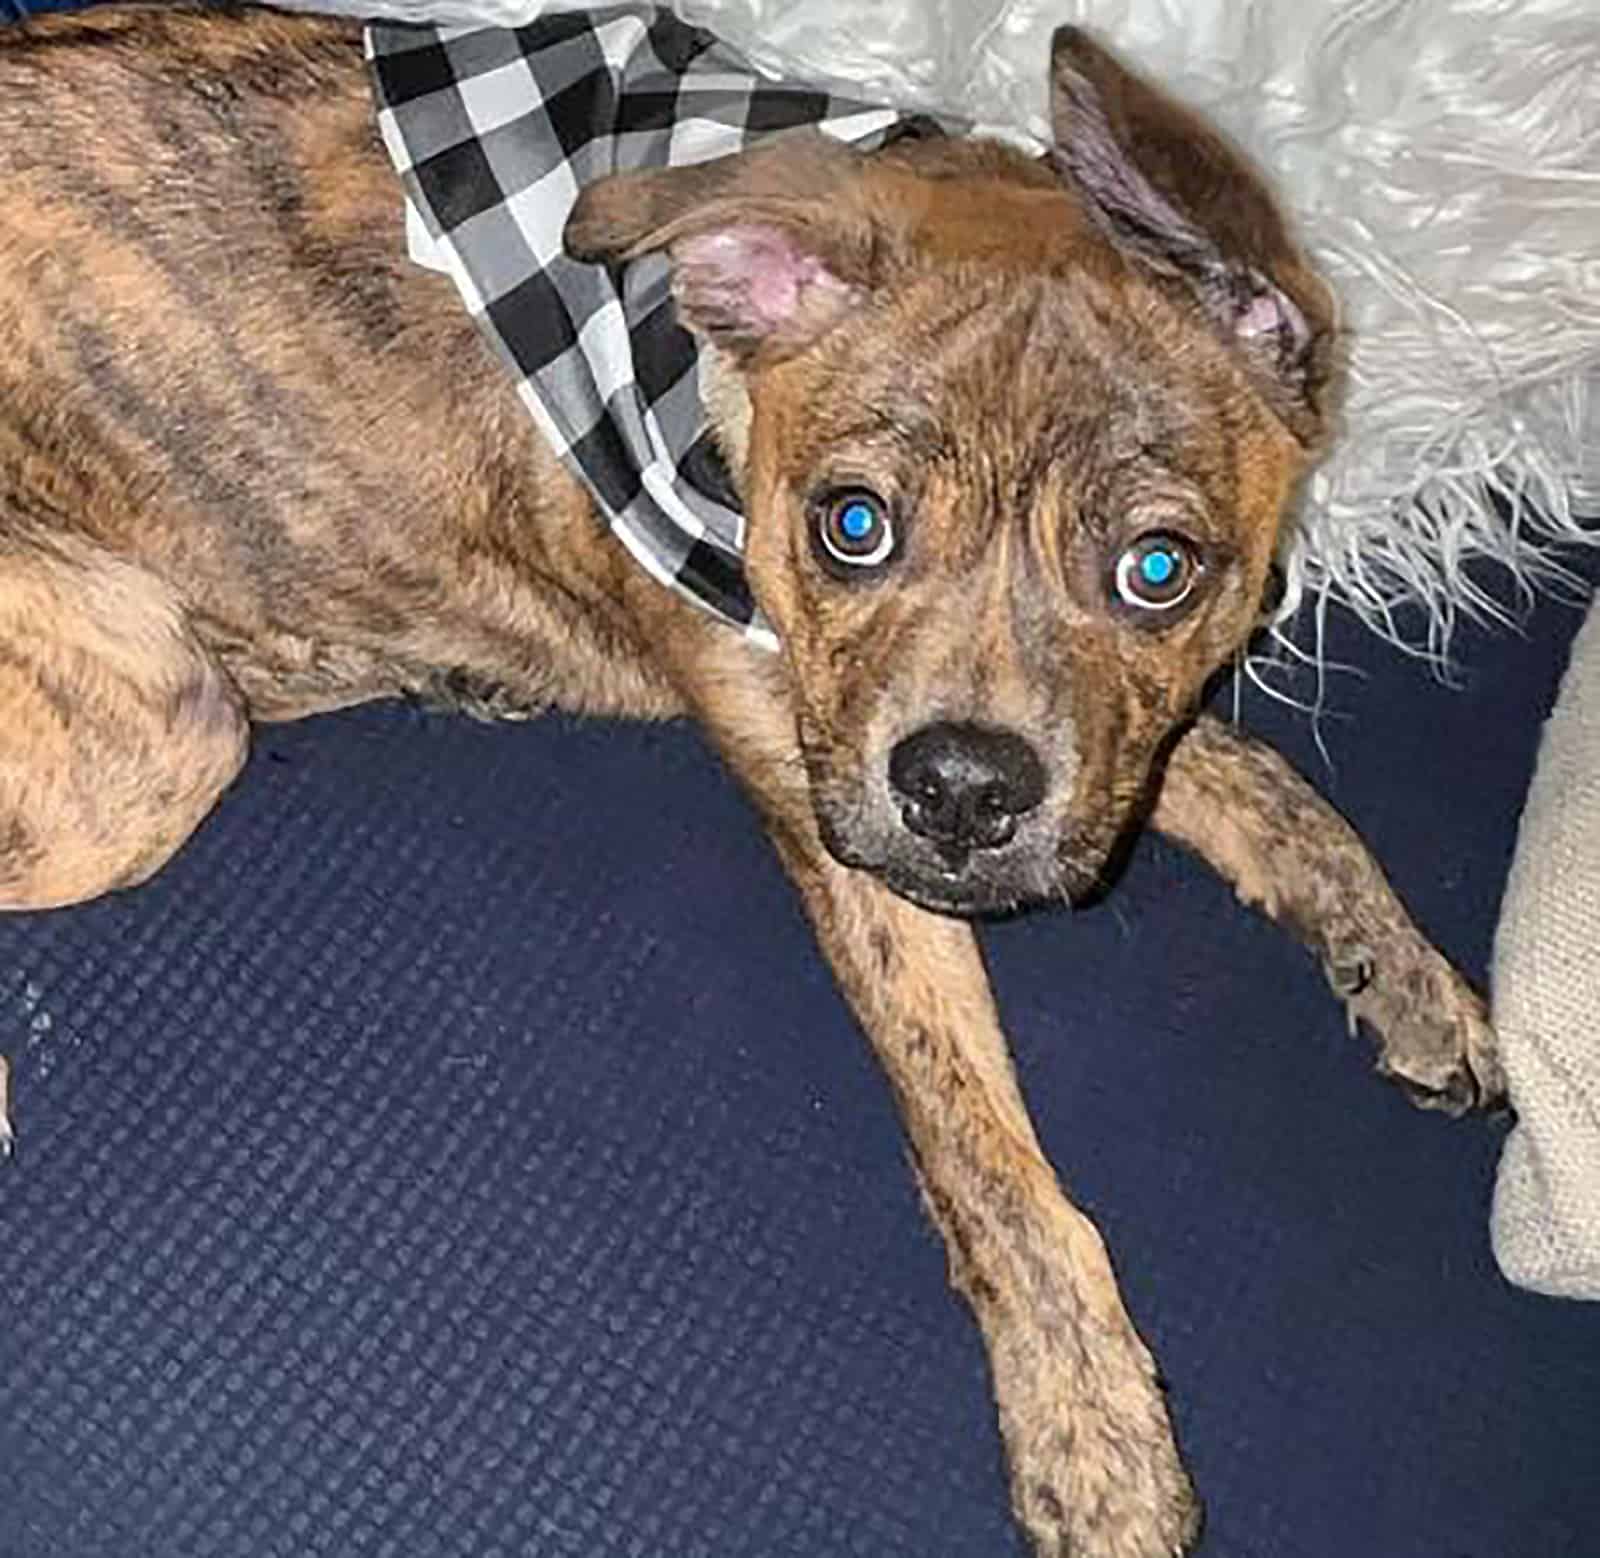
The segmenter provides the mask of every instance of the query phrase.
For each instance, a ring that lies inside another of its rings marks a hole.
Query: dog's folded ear
[[[565,246],[576,258],[618,263],[664,249],[671,259],[674,293],[683,322],[746,365],[791,356],[857,306],[872,282],[877,248],[872,221],[848,198],[860,160],[847,147],[816,131],[800,130],[777,136],[760,149],[690,166],[617,174],[584,189],[566,225]]]
[[[1236,349],[1271,406],[1299,440],[1310,445],[1322,434],[1335,319],[1331,293],[1298,254],[1276,203],[1244,156],[1197,116],[1133,74],[1079,29],[1064,25],[1053,37],[1051,85],[1055,166],[1114,245],[1136,261],[1185,283],[1218,333]]]

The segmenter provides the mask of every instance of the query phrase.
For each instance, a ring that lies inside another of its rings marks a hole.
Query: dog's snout
[[[938,843],[966,850],[996,848],[1011,840],[1019,818],[1038,807],[1046,793],[1046,773],[1034,746],[1016,733],[967,723],[943,722],[925,726],[899,742],[889,756],[889,781],[901,804],[903,821],[910,831]]]

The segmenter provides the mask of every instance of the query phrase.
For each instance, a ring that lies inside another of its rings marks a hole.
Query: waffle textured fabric
[[[1492,1232],[1495,1252],[1507,1276],[1537,1291],[1600,1300],[1600,933],[1600,697],[1600,609],[1593,608],[1575,643],[1557,704],[1540,747],[1494,947],[1494,1012],[1519,1120],[1503,1155],[1493,1206]]]

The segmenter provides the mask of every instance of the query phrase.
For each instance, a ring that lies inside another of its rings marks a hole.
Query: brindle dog
[[[246,758],[249,725],[404,694],[506,716],[556,707],[614,716],[699,718],[754,799],[898,1098],[927,1204],[988,1345],[1016,1512],[1042,1554],[1147,1558],[1185,1551],[1199,1522],[1151,1358],[1123,1309],[1101,1237],[1064,1195],[1021,1101],[971,928],[958,916],[1074,894],[1096,882],[1118,836],[1148,817],[1308,941],[1391,1072],[1427,1102],[1455,1110],[1498,1097],[1501,1079],[1481,1002],[1415,929],[1352,831],[1280,758],[1196,709],[1204,685],[1256,628],[1284,502],[1324,427],[1331,309],[1261,184],[1217,136],[1069,29],[1051,59],[1057,147],[1041,161],[995,145],[913,138],[865,156],[808,133],[702,168],[614,178],[586,192],[568,231],[575,252],[611,261],[667,250],[682,316],[706,343],[716,418],[749,515],[749,576],[783,650],[765,654],[666,591],[630,561],[547,450],[444,279],[409,264],[400,241],[399,189],[377,139],[356,27],[265,13],[108,9],[7,30],[0,56],[0,903],[18,909],[67,904],[148,878],[202,820]]]

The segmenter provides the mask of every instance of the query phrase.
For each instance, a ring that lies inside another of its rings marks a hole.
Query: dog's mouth
[[[922,908],[945,914],[968,917],[1008,914],[1053,895],[1031,888],[1024,890],[1019,885],[985,876],[964,865],[931,873],[910,869],[901,863],[890,861],[874,873],[891,891]],[[1063,884],[1059,897],[1070,897]]]
[[[1070,830],[1064,837],[1048,833],[1042,825],[1000,850],[971,849],[927,842],[901,833],[886,839],[861,840],[848,837],[819,814],[820,831],[827,849],[841,865],[869,872],[899,896],[929,911],[962,917],[1003,916],[1041,903],[1069,904],[1099,891],[1110,846],[1090,838],[1084,830]]]

